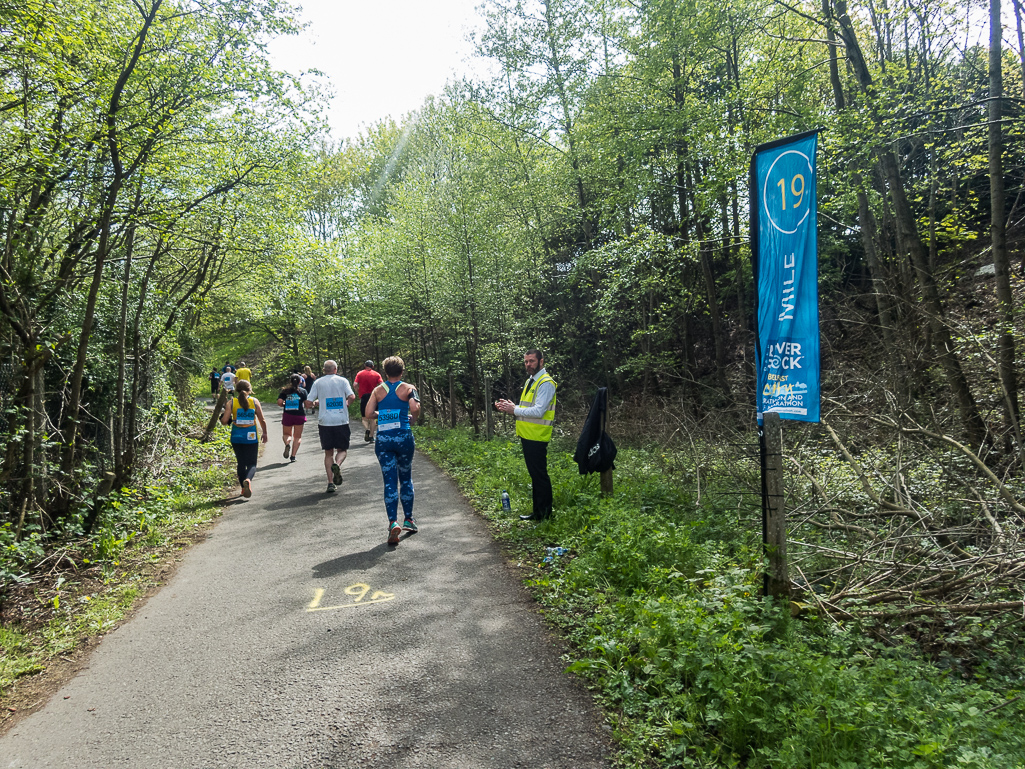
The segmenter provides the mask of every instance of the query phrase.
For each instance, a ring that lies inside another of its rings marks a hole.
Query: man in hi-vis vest
[[[521,439],[526,466],[531,479],[533,509],[531,515],[521,515],[519,519],[540,521],[552,516],[553,495],[551,482],[547,468],[547,455],[548,445],[551,440],[556,402],[556,382],[545,372],[543,354],[538,349],[530,349],[524,355],[525,369],[530,377],[524,386],[518,406],[504,399],[495,402],[496,410],[516,416],[516,433]]]

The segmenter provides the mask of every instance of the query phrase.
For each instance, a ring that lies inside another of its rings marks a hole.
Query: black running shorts
[[[336,450],[347,451],[350,444],[350,427],[348,424],[327,426],[323,425],[318,425],[319,436],[322,450],[327,451]]]

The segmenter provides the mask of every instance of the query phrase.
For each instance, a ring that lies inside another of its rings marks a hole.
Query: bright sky
[[[303,8],[302,18],[311,24],[301,36],[274,41],[270,49],[275,67],[295,73],[315,67],[326,74],[335,95],[327,112],[334,140],[357,135],[362,127],[389,116],[397,119],[418,108],[429,94],[440,94],[446,82],[454,76],[472,73],[472,47],[465,39],[467,32],[478,24],[475,8],[481,0],[293,0]]]

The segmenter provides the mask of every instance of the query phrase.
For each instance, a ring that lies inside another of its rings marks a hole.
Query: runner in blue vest
[[[230,441],[236,457],[238,477],[244,499],[252,496],[252,481],[256,471],[260,441],[256,427],[258,419],[262,434],[262,443],[268,443],[267,427],[259,400],[251,396],[252,389],[250,382],[244,379],[240,379],[235,382],[235,395],[229,408],[226,408],[220,418],[222,424],[232,424]]]
[[[398,543],[402,531],[416,532],[418,527],[413,515],[414,490],[411,474],[415,446],[410,424],[420,413],[419,396],[413,386],[400,380],[405,366],[401,358],[393,356],[382,362],[387,381],[373,389],[365,411],[367,418],[377,418],[377,431],[375,451],[382,469],[384,484],[384,499],[388,521],[388,544],[393,545]],[[401,499],[405,522],[400,526],[397,520],[397,508]]]

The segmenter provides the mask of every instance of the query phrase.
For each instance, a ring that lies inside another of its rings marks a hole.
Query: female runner
[[[304,404],[308,396],[307,390],[303,386],[303,378],[298,374],[291,374],[290,379],[290,386],[279,393],[277,404],[283,408],[282,423],[284,448],[283,457],[294,463],[300,446],[305,423],[307,421]]]

